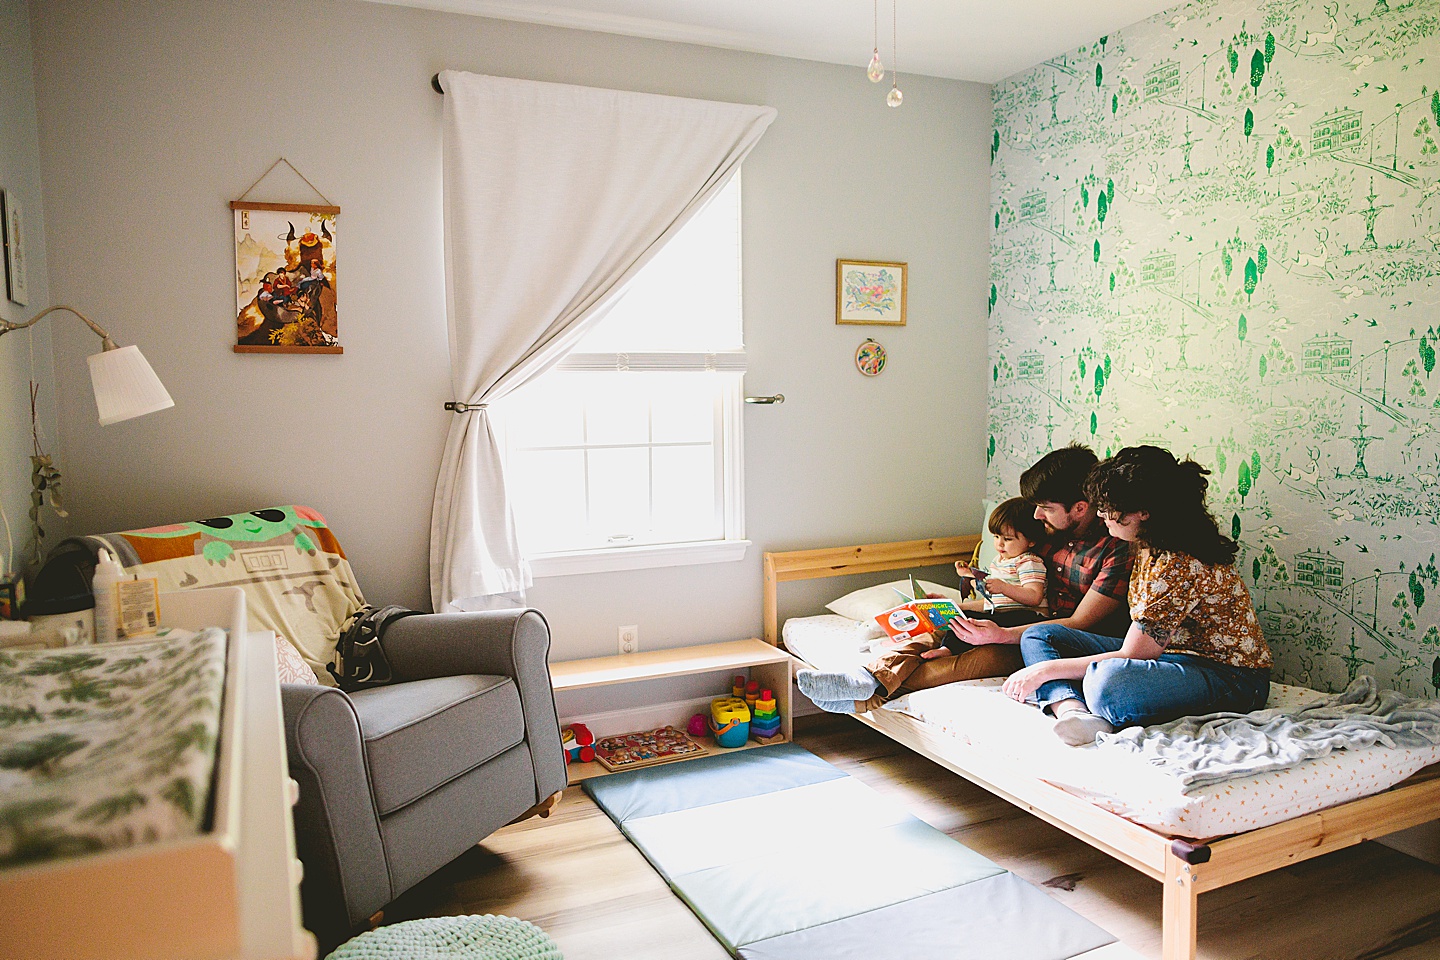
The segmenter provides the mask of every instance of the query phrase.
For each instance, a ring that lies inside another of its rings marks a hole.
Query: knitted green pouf
[[[471,915],[416,919],[382,927],[362,934],[340,946],[328,956],[326,960],[564,960],[558,947],[541,929],[526,921],[507,916]]]

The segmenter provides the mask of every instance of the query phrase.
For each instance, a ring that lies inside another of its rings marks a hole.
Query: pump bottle
[[[94,616],[94,628],[95,642],[101,644],[115,642],[118,638],[118,583],[125,578],[123,568],[106,549],[101,548],[92,583],[92,593],[95,601]]]

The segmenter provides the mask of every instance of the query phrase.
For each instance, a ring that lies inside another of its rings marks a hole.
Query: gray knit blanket
[[[1245,714],[1220,713],[1184,718],[1162,725],[1129,728],[1096,738],[1101,748],[1134,752],[1178,779],[1187,791],[1228,780],[1285,768],[1341,750],[1380,745],[1391,747],[1429,747],[1440,744],[1440,700],[1411,698],[1391,690],[1380,690],[1373,677],[1359,676],[1342,693],[1327,697],[1302,708],[1289,710],[1269,709]]]

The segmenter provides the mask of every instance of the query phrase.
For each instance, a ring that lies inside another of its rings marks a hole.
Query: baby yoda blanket
[[[333,683],[324,667],[331,660],[343,623],[365,603],[343,550],[321,515],[309,507],[290,505],[189,522],[80,538],[92,552],[105,546],[130,573],[157,578],[161,592],[206,587],[240,586],[246,593],[249,630],[271,630],[291,643],[324,683]]]

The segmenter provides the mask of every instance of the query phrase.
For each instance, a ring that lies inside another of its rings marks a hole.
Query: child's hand
[[[924,595],[926,599],[947,599],[943,594],[936,592],[928,592]]]
[[[924,651],[921,655],[921,659],[928,660],[953,656],[953,652],[947,648],[942,646],[935,649]]]

